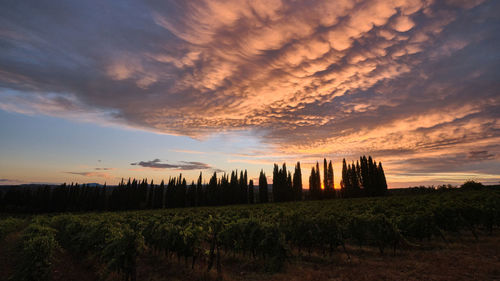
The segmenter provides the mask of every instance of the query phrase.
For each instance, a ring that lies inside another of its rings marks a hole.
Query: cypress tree
[[[187,199],[186,206],[188,206],[192,207],[196,205],[196,186],[194,181],[193,180],[187,191],[187,196],[186,194]]]
[[[286,201],[293,201],[294,199],[294,193],[292,177],[291,172],[288,172],[288,174],[286,182],[287,189],[286,192]]]
[[[152,179],[150,187],[148,191],[148,200],[147,208],[150,209],[154,208],[154,198],[155,200],[154,193],[155,192],[154,185],[153,181]]]
[[[248,203],[250,204],[254,204],[254,184],[252,178],[249,182],[248,189]]]
[[[316,171],[314,165],[311,169],[311,173],[309,179],[309,191],[310,199],[314,200],[318,199],[318,193],[316,189],[316,179],[317,179],[316,175]]]
[[[217,194],[216,196],[217,190],[217,179],[216,172],[214,172],[214,173],[210,179],[207,188],[207,204],[212,206],[216,204],[216,202]]]
[[[293,177],[293,184],[294,200],[298,201],[302,200],[302,178],[301,173],[300,162],[297,162],[297,163],[295,167],[295,171]]]
[[[329,187],[329,182],[327,161],[325,157],[323,163],[323,185],[325,197],[328,197]]]
[[[196,192],[196,204],[197,206],[201,206],[205,205],[204,195],[202,183],[202,173],[201,171],[197,181]]]
[[[221,179],[218,186],[217,191],[217,201],[220,202],[215,204],[229,204],[228,202],[232,201],[231,200],[232,193],[229,175],[228,174],[224,174]]]
[[[237,173],[239,172],[235,171],[232,171],[230,181],[230,189],[231,193],[230,198],[228,202],[225,203],[228,204],[236,204],[238,201],[239,203],[240,198],[239,194],[240,194],[238,178]]]
[[[374,196],[376,187],[375,188],[376,182],[376,176],[375,169],[372,157],[370,156],[369,155],[368,162],[368,172],[367,170],[368,178],[368,183],[366,189],[365,187],[366,195],[369,196]]]
[[[369,181],[368,162],[366,156],[362,156],[361,158],[360,156],[360,166],[359,171],[361,187],[365,190],[363,191],[369,190]]]
[[[335,197],[334,180],[334,174],[332,161],[330,159],[328,166],[326,176],[327,180],[326,182],[327,184],[324,189],[328,191],[327,198],[333,198]]]
[[[315,174],[314,165],[311,169],[310,175],[309,178],[309,195],[310,199],[313,199],[314,197],[314,172]]]
[[[274,165],[273,176],[273,202],[283,202],[288,200],[291,196],[291,180],[289,184],[287,171],[285,162],[280,169],[277,164]]]
[[[248,193],[247,176],[247,172],[246,169],[244,174],[242,170],[240,174],[239,185],[240,190],[239,195],[239,200],[238,200],[240,204],[246,204],[248,200]]]
[[[359,197],[361,194],[359,179],[355,164],[354,165],[354,161],[351,165],[350,172],[350,180],[352,188],[352,192],[351,192],[353,197]]]
[[[262,203],[267,203],[268,201],[268,187],[267,178],[262,169],[259,176],[259,202]]]
[[[344,158],[342,162],[342,172],[341,189],[341,193],[343,197],[348,197],[349,182],[348,177],[348,173],[347,166],[345,158]]]
[[[182,179],[180,186],[178,190],[179,198],[179,207],[185,207],[186,205],[186,195],[187,183],[185,178],[181,178],[183,177],[180,174],[179,179]]]
[[[165,207],[168,208],[173,208],[173,200],[174,192],[173,182],[172,178],[169,178],[168,183],[166,188],[166,192]]]
[[[385,195],[387,192],[387,188],[388,188],[384,171],[381,163],[380,161],[378,167],[378,171],[380,186],[380,190],[379,195]]]
[[[315,188],[317,192],[317,198],[315,199],[322,199],[323,191],[321,188],[321,180],[320,173],[319,164],[317,161],[316,165],[315,182],[314,180],[315,186]]]
[[[163,208],[164,206],[164,201],[165,187],[164,180],[162,180],[159,187],[156,189],[155,196],[155,208]]]
[[[279,179],[279,168],[277,164],[274,164],[273,173],[273,183],[272,190],[273,198],[273,202],[279,202],[279,190],[280,186]]]

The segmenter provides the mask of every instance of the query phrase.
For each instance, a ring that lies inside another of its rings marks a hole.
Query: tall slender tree
[[[205,199],[203,187],[202,182],[202,173],[201,171],[197,181],[196,190],[196,204],[197,206],[201,206],[205,205]]]
[[[191,184],[188,188],[186,196],[186,206],[187,206],[191,207],[196,206],[196,185],[194,181],[193,180]]]
[[[300,162],[297,162],[294,173],[293,178],[293,186],[294,200],[298,201],[302,200],[302,177],[301,173]]]
[[[311,170],[311,174],[309,178],[309,188],[310,198],[314,200],[322,199],[321,198],[321,183],[319,173],[320,173],[319,169],[319,165],[317,164],[315,169],[314,165]]]
[[[326,198],[333,198],[335,197],[334,180],[334,174],[332,161],[330,160],[328,165],[326,174],[325,175],[326,179],[325,190]]]
[[[292,177],[291,172],[288,171],[288,174],[286,178],[286,190],[285,197],[285,201],[293,201],[294,199],[294,193]]]
[[[388,186],[387,187],[387,183],[384,171],[381,163],[380,161],[378,167],[379,183],[380,185],[379,190],[379,194],[377,195],[382,195],[380,196],[386,195]]]
[[[164,206],[164,200],[165,184],[163,179],[160,184],[160,185],[155,192],[155,200],[154,207],[157,208],[163,208]]]
[[[268,201],[268,187],[267,178],[262,169],[259,176],[259,202],[262,203],[267,203]]]
[[[323,195],[323,191],[321,187],[321,178],[320,173],[319,162],[317,162],[316,165],[316,170],[315,177],[316,175],[315,182],[317,193],[317,198],[315,199],[322,199]]]
[[[152,179],[150,187],[148,191],[148,198],[147,203],[148,201],[147,208],[150,209],[154,208],[154,197],[155,187]]]
[[[327,192],[328,194],[329,186],[328,169],[327,162],[326,158],[324,158],[323,165],[323,186],[325,195]],[[327,197],[326,195],[325,197]]]
[[[311,172],[309,178],[309,195],[310,199],[315,199],[315,185],[314,181],[315,177],[315,170],[314,166],[311,168]]]
[[[249,182],[248,189],[248,203],[250,204],[254,204],[254,184],[252,178]]]
[[[240,175],[239,184],[240,191],[239,194],[239,203],[242,204],[246,204],[248,200],[248,191],[247,176],[247,172],[245,169],[245,172],[241,171]]]
[[[283,184],[281,176],[281,172],[279,166],[276,164],[274,164],[273,173],[273,182],[272,186],[273,202],[280,202],[281,200],[282,186]]]

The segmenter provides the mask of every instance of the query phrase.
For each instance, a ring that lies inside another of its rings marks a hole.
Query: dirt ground
[[[371,248],[349,248],[351,259],[349,260],[345,254],[338,253],[332,257],[313,256],[309,257],[295,258],[290,261],[283,272],[274,274],[253,273],[249,271],[237,271],[238,265],[230,266],[225,275],[227,280],[258,280],[287,281],[309,280],[313,281],[328,280],[454,280],[500,280],[500,233],[493,236],[482,236],[476,241],[473,236],[457,237],[450,239],[448,243],[441,242],[428,245],[424,248],[416,249],[408,249],[394,253],[380,254],[378,250]]]

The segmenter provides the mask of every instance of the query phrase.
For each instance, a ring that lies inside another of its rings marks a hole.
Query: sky
[[[470,179],[489,184],[500,184],[500,1],[490,0],[207,0],[89,0],[85,1],[57,0],[7,0],[0,3],[0,184],[92,182],[114,184],[127,177],[147,178],[156,182],[182,173],[190,182],[202,171],[207,181],[210,174],[247,169],[250,178],[257,178],[261,169],[271,176],[273,164],[286,162],[291,171],[297,160],[301,162],[305,187],[312,165],[324,158],[333,160],[336,186],[340,180],[342,159],[355,162],[363,154],[383,163],[389,187],[405,187],[418,185],[459,184]]]

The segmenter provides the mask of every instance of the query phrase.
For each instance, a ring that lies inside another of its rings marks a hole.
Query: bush
[[[460,188],[468,190],[478,190],[484,188],[484,185],[482,183],[474,181],[475,180],[469,180],[462,184]]]
[[[20,252],[20,257],[13,280],[26,281],[43,281],[50,280],[51,262],[54,250],[58,245],[55,238],[56,231],[49,227],[42,226],[36,223],[34,223],[27,227],[23,234]]]
[[[16,218],[7,218],[0,221],[0,241],[2,241],[5,237],[8,234],[17,230],[24,222],[24,220]]]

